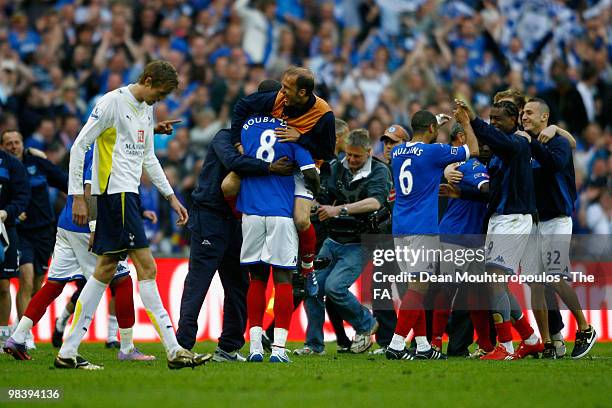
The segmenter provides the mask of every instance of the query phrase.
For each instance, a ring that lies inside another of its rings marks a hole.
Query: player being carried
[[[275,294],[274,305],[275,325],[270,362],[289,362],[285,348],[287,336],[293,310],[292,271],[297,267],[298,245],[298,236],[293,217],[295,181],[293,176],[270,175],[262,177],[247,177],[242,180],[237,203],[237,209],[243,213],[242,220],[243,243],[241,250],[241,264],[249,266],[251,280],[247,296],[247,307],[249,323],[250,347],[249,362],[263,362],[262,326],[266,305],[265,293],[271,265],[273,272]],[[270,116],[258,115],[246,120],[242,128],[241,139],[244,150],[244,154],[270,162],[284,156],[298,164],[306,182],[315,194],[319,191],[319,177],[310,153],[297,143],[279,143],[275,133],[275,128],[287,126],[282,120]]]
[[[392,230],[396,246],[437,250],[439,248],[438,207],[439,182],[447,165],[454,162],[460,162],[479,155],[479,146],[470,126],[465,127],[466,144],[458,147],[438,143],[432,144],[438,136],[438,124],[435,116],[430,111],[419,111],[414,114],[411,123],[414,134],[411,142],[395,147],[392,152],[392,166],[396,197],[393,213]],[[447,356],[432,348],[426,336],[426,327],[424,307],[424,296],[428,289],[428,283],[419,281],[411,283],[402,300],[394,334],[386,353],[387,359],[395,360],[404,359],[446,359]],[[431,274],[435,272],[434,263],[432,259],[418,259],[416,263],[406,262],[398,262],[402,272],[419,275],[425,273]],[[417,347],[416,353],[412,354],[405,348],[405,340],[413,328]],[[466,115],[459,110],[454,115]]]

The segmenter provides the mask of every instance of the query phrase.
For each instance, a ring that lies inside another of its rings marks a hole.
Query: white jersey
[[[105,192],[109,194],[124,192],[138,193],[143,167],[152,182],[165,197],[172,195],[173,191],[154,152],[153,135],[154,125],[153,108],[145,102],[139,103],[127,86],[107,93],[99,99],[88,120],[80,132],[71,149],[69,180],[69,195],[83,194],[83,164],[87,148],[95,142],[93,156],[92,179],[92,194],[99,195]]]

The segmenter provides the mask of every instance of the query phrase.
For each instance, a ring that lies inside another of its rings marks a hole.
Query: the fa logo
[[[144,130],[138,130],[138,134],[137,141],[139,143],[144,143],[145,139],[144,132]]]

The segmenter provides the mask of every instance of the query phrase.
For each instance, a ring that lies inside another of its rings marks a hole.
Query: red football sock
[[[291,283],[277,283],[275,286],[274,313],[275,319],[275,327],[288,330],[290,326],[292,314],[294,309],[293,302],[293,291]]]
[[[490,339],[490,331],[489,310],[470,310],[470,318],[477,335],[477,342],[480,348],[488,352],[492,351],[494,347]]]
[[[299,241],[299,250],[300,258],[301,262],[299,266],[303,274],[309,273],[313,271],[313,266],[312,264],[314,260],[316,247],[316,235],[315,230],[312,224],[305,230],[303,231],[298,231]]]
[[[506,322],[499,323],[495,323],[496,330],[499,343],[503,343],[512,341],[512,330],[511,332],[512,325],[510,321],[504,321]]]
[[[115,294],[115,305],[117,322],[120,328],[124,329],[133,327],[135,323],[135,316],[133,296],[133,283],[131,277],[128,276],[117,283],[113,283]]]
[[[247,297],[247,311],[249,322],[249,327],[253,327],[255,326],[262,327],[266,304],[265,292],[266,288],[266,282],[259,280],[251,280],[249,286]]]
[[[432,345],[441,348],[442,344],[442,340],[450,315],[450,303],[448,294],[444,290],[440,290],[437,294],[434,302],[434,306],[432,328]]]
[[[239,220],[243,217],[241,212],[237,210],[236,206],[238,197],[234,195],[235,196],[228,196],[224,197],[224,199],[228,205],[230,207],[235,218]]]
[[[426,318],[425,311],[422,309],[418,311],[419,313],[418,317],[414,324],[414,335],[417,336],[425,336],[427,335],[426,328]]]
[[[395,331],[395,333],[403,337],[406,337],[410,331],[415,325],[423,309],[423,302],[424,296],[420,293],[409,289],[404,296],[401,304]]]
[[[524,315],[521,318],[513,323],[513,327],[516,329],[520,336],[522,340],[525,340],[529,338],[534,332],[534,330],[529,323]]]
[[[54,283],[46,282],[36,294],[31,299],[24,313],[24,315],[33,321],[33,325],[36,325],[38,321],[42,318],[48,306],[62,293],[65,283]]]

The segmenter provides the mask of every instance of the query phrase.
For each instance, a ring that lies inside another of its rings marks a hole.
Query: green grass
[[[292,357],[294,363],[285,365],[236,363],[210,364],[191,370],[168,371],[160,344],[140,344],[140,349],[159,357],[156,362],[117,362],[115,352],[106,349],[100,344],[83,344],[80,352],[93,362],[104,364],[106,370],[95,372],[76,370],[59,370],[51,368],[56,351],[48,344],[40,344],[29,362],[16,361],[6,355],[0,355],[0,388],[17,387],[25,388],[42,387],[63,389],[62,402],[24,402],[8,403],[0,397],[0,406],[37,406],[104,407],[109,408],[146,406],[156,408],[197,406],[201,408],[215,406],[233,407],[254,406],[312,407],[333,406],[347,408],[366,406],[379,408],[414,407],[534,407],[611,407],[610,391],[612,384],[612,343],[596,344],[590,357],[576,361],[567,358],[555,361],[533,360],[490,362],[453,358],[447,361],[387,361],[384,356],[335,354],[331,345],[326,356]],[[200,352],[214,350],[215,344],[208,342],[195,347]]]

